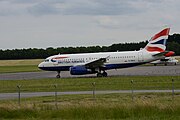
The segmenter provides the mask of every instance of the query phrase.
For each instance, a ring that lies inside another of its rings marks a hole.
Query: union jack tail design
[[[146,45],[145,49],[149,52],[164,52],[166,48],[166,41],[167,41],[170,29],[171,28],[167,28],[163,30],[155,35],[150,39],[148,44]]]

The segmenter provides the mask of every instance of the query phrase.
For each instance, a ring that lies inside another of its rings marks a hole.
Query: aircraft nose
[[[43,62],[41,62],[38,66],[39,69],[42,69],[44,66]]]

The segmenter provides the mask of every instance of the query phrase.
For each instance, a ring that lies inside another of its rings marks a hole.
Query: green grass
[[[21,60],[0,60],[0,66],[19,66],[32,65],[37,65],[44,60],[40,59],[23,59]]]
[[[94,100],[92,95],[59,95],[57,98],[57,108],[55,105],[55,96],[49,96],[26,98],[22,98],[20,108],[18,105],[18,99],[10,100],[0,100],[0,119],[35,119],[39,120],[44,119],[52,119],[56,120],[63,119],[107,119],[144,120],[160,119],[165,120],[180,120],[180,93],[176,93],[173,100],[171,93],[134,93],[134,100],[132,103],[131,94],[114,94],[96,95],[96,99]],[[94,78],[77,78],[55,79],[26,80],[12,80],[0,81],[0,92],[17,92],[17,85],[20,84],[22,92],[54,91],[55,90],[53,86],[55,84],[59,85],[57,91],[72,91],[91,90],[93,89],[92,84],[94,81],[96,84],[96,90],[116,90],[131,89],[131,79],[134,83],[133,89],[171,89],[172,85],[172,79],[176,80],[175,81],[175,89],[180,89],[180,76],[126,76],[121,77]]]
[[[24,80],[1,80],[0,83],[0,92],[17,92],[17,85],[21,85],[21,90],[24,92],[43,92],[54,91],[54,85],[57,84],[57,90],[60,91],[77,91],[92,90],[93,88],[92,83],[95,82],[96,84],[96,90],[130,90],[132,86],[131,81],[132,80],[134,81],[133,86],[133,88],[137,90],[140,89],[147,89],[145,90],[151,89],[155,90],[160,89],[160,90],[167,89],[171,89],[172,87],[172,79],[174,79],[174,83],[175,89],[180,89],[180,76],[124,76],[120,77],[116,77],[98,78],[68,78],[56,79],[52,79]]]
[[[54,104],[54,96],[35,97],[31,98],[25,98],[21,99],[21,107],[19,107],[17,103],[17,99],[13,100],[0,100],[0,119],[53,119],[57,120],[62,119],[106,119],[145,120],[159,119],[166,120],[179,120],[180,118],[180,94],[176,93],[173,101],[170,93],[146,93],[140,94],[134,93],[134,103],[131,99],[131,94],[116,94],[96,95],[96,98],[95,102],[91,95],[62,95],[58,96],[58,110]],[[79,78],[57,79],[49,79],[27,80],[5,80],[0,81],[0,92],[17,92],[17,85],[21,84],[21,92],[45,92],[54,91],[54,84],[58,84],[57,89],[59,91],[74,91],[91,90],[93,89],[92,84],[94,81],[96,84],[96,90],[130,90],[132,86],[131,81],[132,79],[134,82],[133,88],[137,90],[140,89],[172,89],[172,79],[176,80],[174,83],[175,89],[180,89],[180,76],[123,76],[121,77],[94,78]],[[37,66],[42,60],[8,60],[0,61],[0,73],[20,72],[24,72],[39,71]]]
[[[25,72],[37,72],[42,70],[38,69],[37,65],[23,65],[21,66],[0,66],[0,73],[10,73]]]
[[[34,98],[22,99],[20,108],[18,105],[16,100],[4,101],[0,101],[0,119],[39,119],[37,120],[44,119],[56,119],[54,120],[61,119],[99,119],[118,119],[133,120],[131,119],[138,120],[150,120],[155,119],[170,120],[168,119],[175,120],[180,120],[180,106],[179,102],[180,98],[179,94],[176,94],[174,99],[172,102],[171,94],[165,93],[150,93],[146,94],[135,94],[134,103],[131,99],[131,94],[116,94],[96,95],[96,100],[94,101],[91,95],[64,95],[58,96],[58,103],[56,108],[53,96],[39,97]]]
[[[28,60],[0,60],[0,73],[10,73],[25,72],[35,72],[40,71],[38,68],[38,64],[43,60],[39,59],[30,59]]]

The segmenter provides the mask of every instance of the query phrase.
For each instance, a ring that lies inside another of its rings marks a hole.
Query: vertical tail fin
[[[166,44],[168,37],[170,29],[171,28],[167,28],[165,29],[160,32],[156,34],[150,39],[148,44],[146,45],[145,49],[149,52],[164,52],[166,48]]]

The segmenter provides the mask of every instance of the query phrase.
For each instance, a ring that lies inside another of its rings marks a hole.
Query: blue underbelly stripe
[[[105,70],[113,69],[124,68],[131,67],[143,64],[145,63],[128,63],[126,64],[106,64],[105,66]],[[53,67],[40,67],[40,69],[50,71],[69,71],[69,68],[73,66],[55,66]]]

